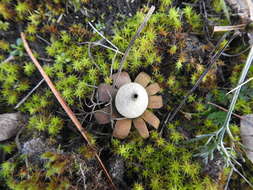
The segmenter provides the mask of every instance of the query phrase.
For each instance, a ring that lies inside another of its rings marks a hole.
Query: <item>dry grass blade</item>
[[[128,55],[130,51],[132,46],[133,46],[135,41],[139,36],[142,30],[143,30],[147,23],[153,13],[155,9],[155,6],[151,6],[151,7],[148,12],[142,23],[139,27],[136,33],[131,40],[126,50],[122,59],[121,60],[120,65],[118,71],[119,74],[122,71],[124,63],[125,62]],[[117,77],[116,81],[117,81],[119,77]],[[114,81],[114,85],[115,87],[115,83]]]
[[[62,97],[60,93],[57,90],[51,80],[48,76],[43,69],[40,64],[34,56],[26,40],[25,34],[23,33],[21,33],[21,37],[24,44],[25,49],[35,65],[45,80],[51,90],[62,107],[75,125],[94,152],[95,156],[109,181],[112,187],[112,188],[116,190],[116,188],[108,172],[100,158],[95,149],[91,143],[89,135],[85,129],[84,129],[79,121],[73,112]]]
[[[219,109],[225,112],[229,112],[228,111],[225,107],[224,109],[223,107],[211,102],[207,102],[207,104],[211,105],[218,108]],[[240,119],[243,119],[243,117],[237,114],[233,113],[231,114]]]
[[[41,80],[40,81],[27,95],[16,105],[14,109],[16,109],[20,107],[20,105],[22,105],[31,95],[45,80],[44,78]]]
[[[252,80],[253,80],[253,77],[252,77],[248,79],[244,82],[233,89],[227,93],[225,94],[227,95],[233,92],[239,88],[240,88]]]
[[[143,29],[146,25],[148,21],[153,13],[155,9],[155,6],[151,6],[151,7],[148,12],[142,23],[139,27],[136,33],[131,40],[128,46],[122,59],[120,63],[119,71],[117,72],[121,72],[121,71],[123,67],[124,61],[125,63],[126,57],[127,57],[129,53],[131,48],[135,41],[138,37]]]
[[[227,26],[214,26],[213,31],[214,32],[220,32],[231,31],[235,30],[244,29],[246,26],[246,24],[239,24],[241,25]]]

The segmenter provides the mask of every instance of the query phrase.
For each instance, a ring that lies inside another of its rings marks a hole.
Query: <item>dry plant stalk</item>
[[[236,30],[245,29],[246,25],[247,24],[239,24],[241,25],[226,26],[214,26],[213,31],[214,32],[221,32],[232,31]]]
[[[79,121],[71,109],[62,97],[60,93],[59,93],[49,77],[48,76],[43,69],[40,64],[34,56],[26,40],[25,34],[22,31],[21,33],[21,37],[24,44],[25,49],[31,59],[43,77],[51,90],[60,104],[79,131],[87,142],[89,146],[90,146],[94,153],[96,158],[110,183],[110,184],[114,190],[116,190],[116,186],[114,184],[110,175],[96,151],[96,150],[92,144],[91,143],[90,138],[88,132],[84,129]]]

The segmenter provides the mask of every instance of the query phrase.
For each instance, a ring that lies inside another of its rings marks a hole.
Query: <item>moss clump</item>
[[[163,189],[200,189],[198,190],[207,189],[216,189],[215,186],[208,177],[202,178],[201,169],[200,171],[201,166],[199,162],[193,160],[193,155],[189,145],[185,146],[181,146],[184,138],[179,132],[175,131],[174,125],[170,125],[169,128],[171,131],[171,137],[169,141],[159,136],[158,132],[152,132],[150,142],[145,142],[141,139],[136,137],[127,143],[123,144],[117,140],[113,140],[113,145],[117,154],[121,156],[126,160],[126,164],[128,168],[128,176],[135,176],[134,179],[135,184],[132,189],[150,189],[154,190]],[[140,180],[143,184],[139,184]]]

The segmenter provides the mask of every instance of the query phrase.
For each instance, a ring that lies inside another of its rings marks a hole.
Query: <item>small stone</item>
[[[0,114],[0,141],[8,140],[10,138],[16,135],[19,130],[21,127],[21,121],[22,117],[20,113],[7,113],[5,114]]]
[[[41,159],[41,155],[46,152],[56,152],[63,153],[60,151],[61,152],[57,151],[55,147],[50,146],[44,138],[36,137],[38,138],[33,138],[23,143],[23,144],[21,148],[21,153],[27,155],[28,161],[34,164],[41,164],[45,162],[45,160]]]
[[[43,153],[49,150],[48,146],[45,144],[41,138],[35,138],[33,139],[32,139],[24,143],[21,151],[23,152],[21,153],[31,156]]]
[[[125,170],[125,167],[123,159],[119,157],[116,157],[110,160],[110,173],[112,177],[112,178],[119,179],[122,181],[123,181],[124,174]]]

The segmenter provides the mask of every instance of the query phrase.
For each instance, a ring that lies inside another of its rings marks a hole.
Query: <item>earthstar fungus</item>
[[[110,85],[103,83],[98,86],[97,95],[98,100],[103,103],[108,103],[105,107],[95,112],[95,118],[99,124],[109,124],[112,120],[116,120],[113,132],[113,136],[118,138],[123,139],[127,137],[133,124],[139,133],[143,138],[149,138],[149,132],[146,123],[150,124],[152,126],[156,129],[159,127],[160,121],[149,109],[158,109],[163,106],[162,95],[154,95],[160,91],[159,83],[155,83],[148,85],[151,81],[151,77],[147,74],[143,72],[139,73],[133,82],[132,82],[128,73],[126,72],[120,72],[122,73],[117,73],[112,76],[113,81],[114,85]]]

